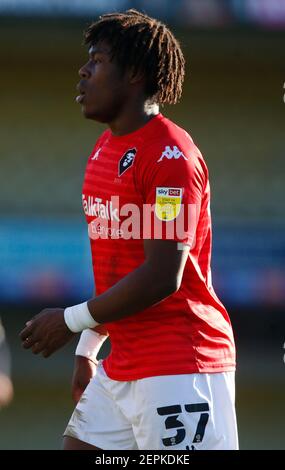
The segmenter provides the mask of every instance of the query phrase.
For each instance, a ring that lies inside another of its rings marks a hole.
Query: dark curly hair
[[[100,16],[98,21],[92,23],[84,33],[84,44],[92,45],[105,40],[111,48],[111,60],[115,60],[122,69],[132,68],[135,73],[142,73],[145,78],[147,96],[160,104],[176,104],[181,97],[185,71],[185,60],[179,42],[165,24],[134,9],[130,9],[123,13],[111,13]]]

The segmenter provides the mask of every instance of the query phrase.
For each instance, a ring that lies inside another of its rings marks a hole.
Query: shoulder
[[[141,146],[137,156],[137,165],[141,170],[160,167],[170,171],[187,171],[196,169],[204,178],[208,176],[208,172],[206,164],[200,151],[194,142],[190,134],[184,129],[166,117],[162,116],[153,134],[148,136]]]

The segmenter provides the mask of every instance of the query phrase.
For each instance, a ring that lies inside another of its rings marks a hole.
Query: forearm
[[[98,325],[93,328],[89,328],[97,334],[104,336],[109,336],[109,334],[107,330],[103,324],[102,325]],[[92,298],[95,298],[96,296],[96,286],[94,286]]]
[[[169,281],[166,275],[165,278],[160,272],[156,272],[148,262],[146,262],[134,271],[130,273],[109,289],[102,294],[88,301],[88,309],[93,318],[100,324],[119,320],[143,310],[157,303],[172,294],[176,289],[175,283]]]
[[[177,242],[170,240],[144,240],[145,256],[145,262],[132,272],[127,275],[113,286],[102,294],[95,297],[87,302],[71,307],[66,308],[64,312],[65,323],[72,332],[78,332],[88,328],[95,328],[95,331],[104,324],[122,319],[142,311],[166,298],[178,290],[181,284],[184,268],[190,249],[188,245],[183,246],[183,249],[178,249]]]

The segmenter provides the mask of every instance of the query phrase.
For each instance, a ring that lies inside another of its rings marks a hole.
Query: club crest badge
[[[134,161],[135,156],[137,152],[136,148],[132,148],[128,150],[127,150],[120,160],[119,163],[118,172],[118,176],[120,176],[132,166]]]

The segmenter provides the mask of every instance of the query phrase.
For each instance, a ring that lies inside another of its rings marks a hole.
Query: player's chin
[[[83,105],[82,106],[82,112],[85,118],[88,119],[93,119],[93,117],[94,113],[88,109],[89,108]]]
[[[106,115],[97,111],[88,109],[89,108],[83,108],[82,111],[86,119],[90,119],[100,123],[104,123],[105,124],[109,122],[111,122],[110,121]]]
[[[83,105],[82,108],[82,112],[84,116],[86,119],[90,119],[98,121],[101,121],[100,117],[100,113],[97,112],[93,109],[88,108],[87,106]]]

